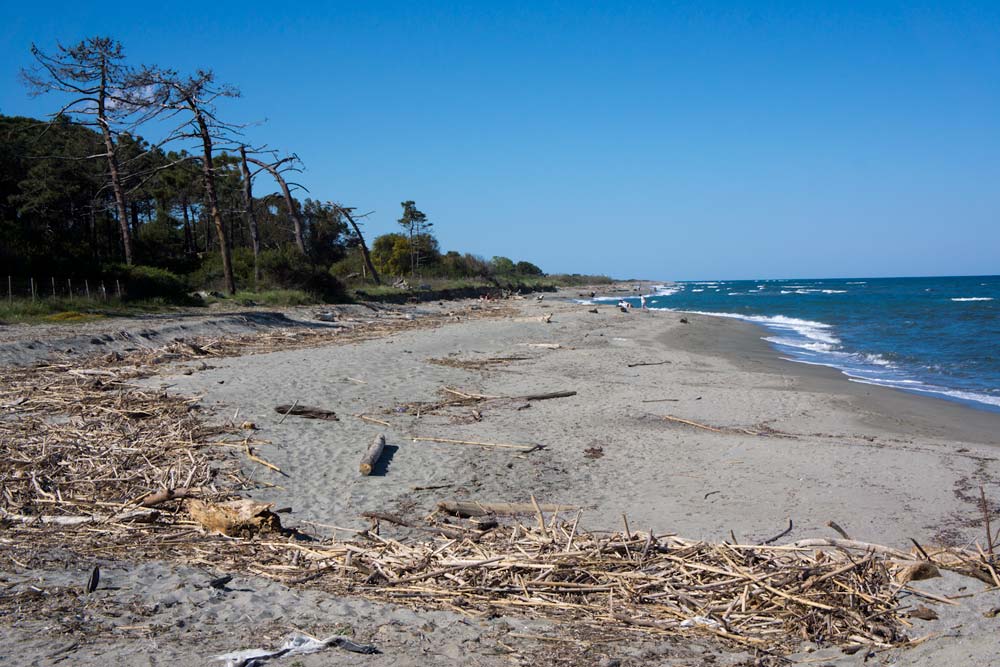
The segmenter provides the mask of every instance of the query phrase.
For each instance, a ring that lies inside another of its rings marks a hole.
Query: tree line
[[[474,255],[440,251],[429,219],[411,199],[401,203],[400,232],[379,236],[369,248],[362,231],[363,217],[338,201],[295,196],[308,191],[292,180],[304,167],[298,156],[247,143],[242,126],[220,117],[217,102],[240,95],[234,87],[219,83],[211,69],[185,74],[155,65],[130,65],[121,44],[108,37],[91,37],[71,47],[59,45],[49,52],[32,45],[33,65],[21,71],[28,93],[53,100],[53,112],[45,120],[0,115],[0,257],[11,273],[22,275],[180,275],[188,288],[259,289],[270,287],[302,288],[330,298],[348,280],[380,281],[380,276],[475,277],[543,274],[537,266],[500,257],[488,261]],[[147,127],[159,132],[156,139],[145,139],[141,133]]]

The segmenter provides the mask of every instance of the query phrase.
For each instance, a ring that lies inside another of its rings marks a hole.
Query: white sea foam
[[[909,381],[916,384],[902,385],[902,381],[897,381],[895,385],[887,382],[857,377],[849,377],[849,381],[865,384],[880,386],[888,386],[923,393],[940,395],[956,399],[1000,407],[1000,396],[996,396],[974,392],[948,389],[931,385],[927,385],[916,381]]]
[[[855,281],[851,282],[848,282],[845,284],[852,285],[867,284],[867,281]]]
[[[702,288],[696,288],[698,289],[693,289],[690,291],[695,292],[702,292],[705,290]]]
[[[763,340],[767,341],[779,346],[789,347],[823,353],[832,352],[836,349],[833,344],[822,342],[785,337],[776,336],[774,337],[764,337]]]
[[[894,365],[891,361],[886,359],[880,355],[876,354],[865,354],[863,358],[865,362],[870,364],[887,367],[893,367]]]
[[[820,291],[823,293],[826,294],[840,294],[847,293],[847,290],[839,290],[825,289]]]
[[[990,301],[994,300],[993,297],[962,297],[960,298],[951,298],[951,301],[956,302],[965,302],[986,301]]]
[[[909,377],[890,360],[880,355],[871,353],[855,353],[842,350],[840,339],[834,335],[832,326],[826,323],[795,318],[781,315],[773,316],[750,315],[722,312],[688,311],[697,314],[737,319],[763,325],[775,334],[762,339],[782,349],[788,349],[794,356],[784,358],[790,361],[833,368],[842,372],[849,380],[854,382],[934,395],[996,407],[1000,407],[1000,396],[935,386]],[[952,300],[992,300],[992,297],[965,297]]]
[[[781,315],[772,316],[752,315],[744,315],[735,313],[717,312],[689,311],[698,314],[731,318],[757,323],[776,330],[780,333],[785,332],[792,332],[811,341],[825,343],[831,345],[838,345],[841,341],[830,332],[832,326],[825,323],[794,318]]]

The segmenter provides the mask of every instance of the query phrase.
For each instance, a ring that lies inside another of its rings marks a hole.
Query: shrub
[[[263,284],[270,288],[305,290],[326,301],[342,300],[344,296],[343,284],[327,271],[311,264],[309,259],[291,247],[287,247],[262,251],[259,258]]]
[[[539,267],[530,262],[524,261],[520,261],[515,264],[514,271],[517,275],[526,276],[543,276],[545,275]]]
[[[182,304],[189,303],[191,299],[188,294],[187,286],[181,278],[168,270],[155,267],[136,265],[120,265],[112,267],[103,277],[109,284],[118,279],[122,287],[123,301],[134,301],[160,298],[171,303]],[[110,286],[107,291],[112,292]]]

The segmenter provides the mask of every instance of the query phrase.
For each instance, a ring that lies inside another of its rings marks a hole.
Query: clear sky
[[[29,99],[17,77],[34,41],[43,49],[102,33],[123,41],[130,59],[188,71],[204,66],[242,90],[243,98],[225,106],[222,114],[233,121],[268,121],[250,131],[252,140],[300,155],[308,169],[299,179],[317,199],[333,199],[373,213],[367,226],[370,235],[393,231],[404,199],[413,199],[434,223],[442,248],[530,260],[549,272],[590,272],[663,279],[1000,274],[1000,2],[747,2],[652,3],[524,2],[249,2],[6,2],[0,9],[0,114],[40,116],[53,109],[54,99]]]

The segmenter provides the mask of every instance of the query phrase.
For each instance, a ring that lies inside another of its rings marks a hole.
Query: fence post
[[[12,286],[12,277],[8,274],[8,300],[10,305],[13,305]]]
[[[85,279],[85,293],[88,300],[92,297],[91,296],[89,288],[89,279]]]
[[[107,293],[105,285],[103,280],[102,279],[100,286],[100,290],[102,297],[103,301],[107,301]]]
[[[118,299],[121,300],[122,296],[122,293],[120,283],[118,279],[116,279],[116,290]]]
[[[33,277],[31,277],[30,280],[31,294],[32,302],[35,302],[36,296],[35,283]]]
[[[74,301],[73,296],[72,283],[71,278],[67,278],[67,283],[69,299],[72,303],[73,299]]]
[[[52,294],[53,298],[56,298],[57,295],[56,290],[56,282],[54,276],[52,278],[51,276]]]

